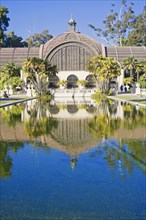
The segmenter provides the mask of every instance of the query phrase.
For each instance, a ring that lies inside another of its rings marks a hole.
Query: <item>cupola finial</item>
[[[73,17],[72,18],[72,14],[71,17],[68,23],[69,27],[70,30],[74,30],[75,31],[76,30],[76,26],[77,24]]]

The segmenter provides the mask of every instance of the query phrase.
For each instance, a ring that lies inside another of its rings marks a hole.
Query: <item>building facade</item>
[[[75,19],[71,18],[68,23],[69,26],[69,30],[62,34],[49,40],[46,44],[42,45],[38,48],[0,48],[0,67],[11,61],[20,66],[23,64],[24,59],[32,57],[36,57],[49,60],[53,65],[57,65],[58,73],[56,76],[51,79],[50,83],[50,87],[54,87],[59,80],[67,80],[68,87],[77,86],[77,81],[83,79],[87,80],[90,87],[94,86],[94,81],[93,81],[91,73],[88,72],[88,63],[90,58],[100,54],[107,57],[113,57],[120,63],[126,58],[132,56],[139,60],[146,60],[146,47],[117,47],[119,46],[106,47],[102,44],[99,43],[95,40],[87,36],[82,34],[76,30],[76,24]],[[123,71],[118,80],[120,85],[123,78]]]

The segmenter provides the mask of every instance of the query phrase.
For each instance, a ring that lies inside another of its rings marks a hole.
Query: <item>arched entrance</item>
[[[73,88],[77,87],[77,83],[78,79],[77,76],[72,74],[73,75],[69,75],[67,79],[67,88]]]
[[[50,79],[49,86],[49,88],[57,88],[58,87],[57,84],[59,80],[59,77],[55,75],[56,76],[52,76]]]
[[[91,88],[97,87],[96,86],[96,85],[95,81],[94,76],[90,74],[90,75],[87,76],[86,79],[88,82],[86,87]]]

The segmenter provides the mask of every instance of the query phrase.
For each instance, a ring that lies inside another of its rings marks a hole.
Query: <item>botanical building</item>
[[[69,27],[69,30],[62,34],[49,40],[46,44],[40,46],[40,48],[0,48],[0,64],[1,66],[5,65],[8,61],[12,61],[17,65],[21,66],[25,58],[32,57],[36,57],[44,59],[48,59],[51,63],[56,65],[59,71],[57,76],[52,79],[50,86],[54,86],[59,79],[67,80],[69,86],[76,85],[77,80],[84,79],[88,80],[89,84],[93,87],[92,75],[88,72],[87,67],[89,59],[94,56],[101,54],[101,55],[109,57],[114,57],[121,64],[122,60],[128,57],[133,56],[139,60],[143,60],[146,59],[146,47],[120,47],[114,46],[110,47],[106,47],[102,44],[99,43],[95,40],[87,36],[82,34],[76,30],[76,24],[75,20],[71,18],[68,23]]]

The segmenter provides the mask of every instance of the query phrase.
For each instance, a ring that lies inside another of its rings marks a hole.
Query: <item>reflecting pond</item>
[[[18,220],[67,219],[95,220],[97,219],[128,220],[132,219],[139,220],[146,219],[146,156],[146,109],[119,102],[108,100],[100,103],[96,103],[91,100],[70,100],[70,101],[46,103],[36,100],[29,101],[29,102],[3,108],[0,108],[0,184],[0,219]]]

